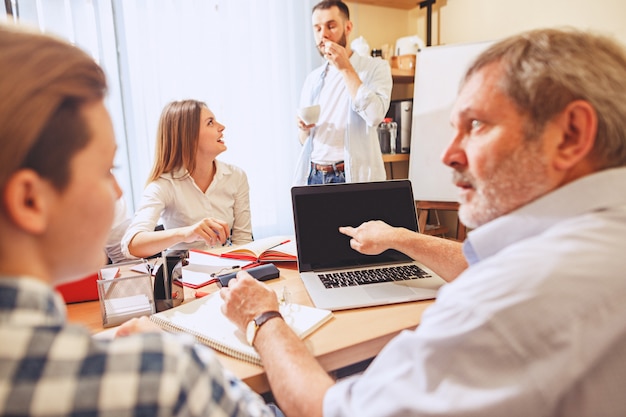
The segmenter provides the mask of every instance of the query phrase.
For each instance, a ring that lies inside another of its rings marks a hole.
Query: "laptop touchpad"
[[[410,288],[406,286],[402,285],[381,285],[375,284],[371,287],[367,285],[362,286],[365,291],[369,295],[373,298],[381,298],[396,297],[404,295],[411,295],[415,292]]]

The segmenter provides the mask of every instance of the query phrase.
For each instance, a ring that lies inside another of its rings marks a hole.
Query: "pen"
[[[279,246],[287,243],[290,242],[290,239],[288,239],[275,245],[270,247],[267,249],[265,250],[267,251]]]
[[[241,268],[239,265],[234,265],[229,268],[230,267],[225,267],[217,271],[210,274],[211,277],[215,277],[231,273]]]
[[[148,262],[148,260],[144,258],[142,258],[142,260],[146,268],[147,272],[151,275],[152,275],[154,266]]]
[[[263,262],[252,262],[249,264],[245,265],[240,268],[243,269],[243,270],[258,266],[263,265]]]

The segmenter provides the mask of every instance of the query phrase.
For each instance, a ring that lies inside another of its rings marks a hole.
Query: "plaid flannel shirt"
[[[193,342],[193,338],[161,333],[141,334],[110,340],[94,340],[86,328],[66,324],[66,311],[62,300],[49,286],[30,278],[0,277],[0,416],[161,416],[273,416],[274,414],[260,396],[222,367],[214,353],[206,347]]]

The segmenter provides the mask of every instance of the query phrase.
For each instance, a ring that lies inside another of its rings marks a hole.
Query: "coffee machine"
[[[396,153],[410,153],[412,118],[412,106],[413,102],[412,99],[406,99],[404,100],[392,100],[386,116],[392,118],[397,124]]]

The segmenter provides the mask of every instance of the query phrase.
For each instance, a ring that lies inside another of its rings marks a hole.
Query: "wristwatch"
[[[258,316],[252,320],[247,324],[246,333],[246,339],[248,343],[252,346],[257,333],[259,328],[266,322],[271,319],[275,317],[282,317],[281,313],[277,311],[266,311]]]

